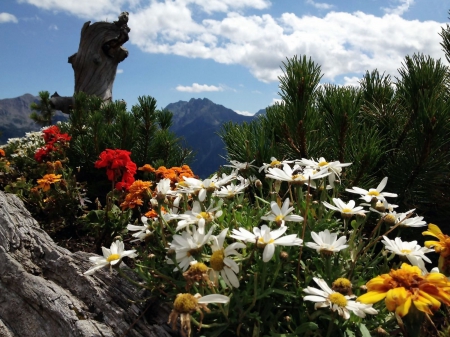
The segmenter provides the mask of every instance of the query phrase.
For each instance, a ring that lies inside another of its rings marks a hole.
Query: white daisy
[[[236,185],[232,182],[231,184],[224,186],[221,187],[220,190],[214,192],[214,196],[215,196],[223,198],[232,198],[238,194],[239,194],[243,193],[245,189],[249,186],[249,184],[248,180],[244,180],[244,181],[237,185]]]
[[[235,250],[247,247],[245,244],[238,242],[233,243],[229,245],[224,249],[223,247],[224,241],[228,232],[228,229],[224,229],[218,236],[212,236],[212,242],[211,247],[213,252],[210,259],[210,263],[211,269],[209,278],[217,280],[219,273],[227,285],[231,287],[239,288],[239,281],[236,275],[239,271],[239,267],[237,263],[229,257],[233,255],[242,256]]]
[[[163,179],[162,179],[157,183],[156,190],[158,199],[163,200],[166,196],[167,194],[171,194],[172,192],[170,184],[171,184],[171,180],[167,178]]]
[[[274,201],[271,202],[271,212],[261,217],[262,220],[273,221],[279,226],[284,226],[286,221],[301,222],[304,220],[302,216],[292,214],[288,214],[294,210],[294,207],[289,207],[290,202],[289,198],[286,198],[283,204],[281,210],[278,204]]]
[[[273,157],[270,158],[271,162],[269,163],[264,163],[263,166],[260,167],[258,171],[260,172],[263,171],[267,173],[267,170],[270,168],[278,167],[282,167],[283,164],[288,164],[294,162],[292,161],[286,160],[282,161],[278,161],[277,158]]]
[[[286,181],[290,183],[294,183],[307,184],[310,182],[310,186],[315,188],[316,184],[315,184],[314,180],[327,176],[331,173],[326,169],[318,171],[313,169],[305,168],[295,164],[292,169],[289,164],[284,164],[282,170],[276,167],[268,169],[268,173],[266,174],[266,178],[270,178],[275,180]]]
[[[237,230],[233,228],[232,233],[234,234],[229,236],[245,242],[257,243],[258,247],[263,248],[264,246],[263,257],[263,261],[268,262],[273,256],[275,249],[275,247],[280,245],[285,246],[292,246],[296,245],[300,246],[303,241],[294,234],[288,235],[281,237],[285,232],[288,228],[284,226],[272,231],[270,229],[267,225],[262,225],[261,229],[257,227],[253,227],[253,234],[242,227]]]
[[[376,314],[379,312],[371,306],[373,304],[365,304],[351,300],[352,297],[348,295],[342,295],[341,293],[333,291],[324,280],[314,277],[313,279],[320,288],[320,289],[309,286],[303,290],[305,293],[310,294],[302,298],[306,301],[310,301],[315,302],[315,309],[329,307],[332,311],[337,311],[339,315],[346,319],[350,319],[350,311],[356,315],[363,318],[368,314]]]
[[[178,183],[178,192],[180,193],[197,194],[199,201],[203,202],[206,198],[207,192],[212,193],[212,192],[236,178],[236,176],[234,175],[223,176],[220,180],[215,173],[212,177],[204,180],[200,180],[195,178],[189,177],[183,177],[184,181],[182,183]]]
[[[196,224],[198,226],[198,230],[200,234],[204,234],[205,229],[205,225],[210,223],[223,214],[223,212],[221,209],[223,202],[223,200],[219,200],[216,207],[214,207],[214,202],[212,199],[210,205],[205,211],[202,211],[201,205],[199,201],[194,201],[193,205],[192,210],[186,212],[177,216],[178,219],[183,219],[179,221],[177,227],[175,231],[178,231],[192,224]]]
[[[348,245],[344,244],[348,241],[344,235],[337,240],[337,233],[330,233],[328,229],[319,233],[311,232],[312,239],[316,242],[309,242],[305,243],[306,246],[313,249],[316,249],[317,252],[332,253],[337,252],[344,249],[348,247]]]
[[[324,206],[325,206],[330,209],[340,212],[343,216],[347,216],[350,217],[355,214],[369,212],[362,209],[364,208],[360,206],[356,207],[355,206],[355,201],[351,200],[347,203],[343,202],[340,198],[333,198],[332,200],[336,206],[334,206],[325,201],[322,202]]]
[[[416,243],[418,241],[405,242],[401,240],[401,238],[397,237],[393,240],[391,240],[387,237],[383,236],[384,240],[380,241],[385,245],[385,249],[390,251],[398,255],[407,257],[411,264],[417,266],[422,270],[426,272],[424,261],[429,263],[433,262],[424,254],[435,251],[433,249],[422,247]]]
[[[340,163],[340,161],[327,162],[324,157],[320,157],[318,161],[311,159],[306,159],[304,158],[296,163],[300,165],[312,168],[317,170],[321,170],[327,168],[330,173],[328,180],[331,187],[334,187],[334,183],[337,177],[339,179],[342,171],[342,167],[350,166],[353,163]]]
[[[240,171],[240,170],[244,171],[250,168],[256,168],[256,166],[254,165],[250,165],[256,160],[254,160],[250,162],[239,162],[235,160],[230,160],[230,164],[232,165],[223,165],[226,167],[230,167],[234,169],[234,172]]]
[[[137,239],[135,239],[130,241],[131,242],[140,241],[144,241],[146,237],[150,235],[153,232],[149,229],[151,228],[148,224],[148,218],[142,215],[141,220],[143,224],[144,225],[140,226],[129,224],[127,226],[128,231],[137,231],[131,236]]]
[[[397,197],[397,194],[386,192],[382,192],[385,187],[387,183],[388,177],[385,177],[375,189],[371,188],[368,190],[363,189],[358,187],[354,187],[351,189],[346,189],[346,191],[351,193],[360,194],[361,196],[360,200],[361,199],[365,200],[367,202],[371,202],[372,199],[375,198],[380,201],[385,199],[385,197]]]
[[[84,273],[84,275],[92,275],[95,271],[104,267],[108,265],[112,266],[120,263],[122,258],[127,256],[133,258],[138,255],[135,254],[136,250],[129,250],[125,251],[123,241],[117,240],[112,243],[110,249],[102,247],[103,257],[97,256],[88,258],[90,261],[94,263],[93,267]]]
[[[194,226],[192,234],[184,230],[181,235],[174,235],[173,240],[169,247],[169,250],[175,250],[175,259],[180,267],[184,272],[189,266],[190,262],[195,260],[195,256],[201,253],[203,246],[211,240],[211,236],[214,226],[211,227],[208,233],[204,234],[199,233]],[[168,256],[166,260],[168,264],[175,264]],[[174,271],[178,270],[178,267],[174,267]]]

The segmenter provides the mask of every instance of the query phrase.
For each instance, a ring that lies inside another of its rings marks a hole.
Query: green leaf
[[[369,331],[366,326],[362,323],[360,323],[359,328],[361,332],[362,336],[363,337],[371,337],[371,335]]]

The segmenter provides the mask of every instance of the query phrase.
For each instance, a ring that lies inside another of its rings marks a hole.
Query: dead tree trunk
[[[65,336],[70,337],[168,337],[179,336],[178,332],[173,332],[167,324],[170,308],[155,298],[150,298],[150,294],[117,275],[114,270],[112,274],[106,267],[90,277],[82,274],[93,265],[87,260],[91,254],[83,252],[72,253],[56,244],[31,216],[18,196],[0,191],[0,336],[15,337]],[[141,282],[129,268],[122,263],[120,267],[126,274],[137,282]]]
[[[112,101],[112,90],[118,64],[124,60],[128,55],[128,50],[122,46],[129,38],[128,33],[131,31],[127,24],[128,20],[128,12],[122,12],[119,16],[118,20],[111,23],[107,22],[98,22],[91,25],[89,21],[84,24],[81,30],[80,42],[78,52],[68,58],[68,62],[71,63],[75,77],[75,93],[83,92],[89,95],[94,95],[99,97],[106,101]],[[55,93],[51,98],[51,103],[54,109],[59,110],[65,113],[69,113],[74,104],[74,98],[70,96],[62,97]]]

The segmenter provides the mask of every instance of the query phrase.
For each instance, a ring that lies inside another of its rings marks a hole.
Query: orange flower
[[[157,218],[158,216],[157,212],[156,211],[152,209],[152,210],[149,211],[144,214],[147,218]]]
[[[139,180],[135,180],[130,186],[129,189],[129,193],[125,196],[125,201],[120,204],[122,210],[126,210],[128,208],[134,208],[137,206],[143,206],[143,198],[145,198],[146,194],[150,195],[151,192],[150,187],[152,184],[151,182]]]
[[[421,235],[428,235],[436,237],[440,241],[425,241],[425,246],[428,248],[434,248],[435,252],[439,253],[442,257],[446,258],[450,256],[450,237],[442,233],[442,232],[438,226],[430,223],[428,226],[428,231],[424,231]]]
[[[146,172],[150,172],[151,173],[155,172],[155,170],[150,164],[146,164],[143,166],[138,168],[138,170]]]
[[[4,150],[2,149],[0,149],[0,156],[4,156],[3,157],[6,155]]]
[[[36,187],[41,188],[42,188],[44,192],[49,190],[50,189],[50,185],[55,183],[61,181],[61,176],[63,175],[47,174],[45,175],[44,175],[42,179],[38,179],[37,181],[39,185]]]
[[[445,275],[438,273],[431,273],[423,275],[419,267],[409,265],[404,262],[399,270],[391,270],[390,274],[385,274],[375,277],[366,284],[368,292],[363,295],[358,297],[357,301],[367,304],[373,304],[385,298],[386,308],[390,311],[394,311],[401,317],[407,315],[412,304],[419,310],[425,313],[430,314],[439,309],[441,302],[450,306],[450,294],[448,290],[450,286],[450,282]]]

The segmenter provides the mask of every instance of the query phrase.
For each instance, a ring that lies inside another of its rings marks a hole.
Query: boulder
[[[141,289],[118,275],[117,271],[110,272],[109,267],[98,271],[92,276],[86,276],[82,273],[90,268],[89,253],[83,252],[73,253],[57,245],[33,218],[16,195],[0,192],[0,336],[12,337],[45,336],[68,336],[105,337],[110,336],[163,337],[178,336],[166,325],[170,308]],[[120,268],[130,277],[139,282],[135,274],[122,262]]]

